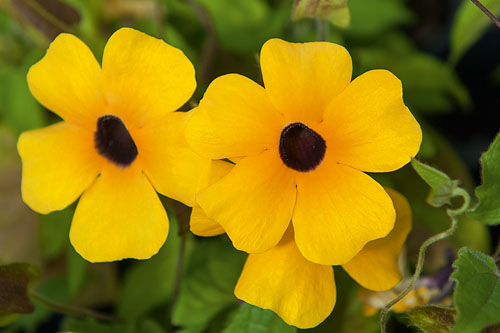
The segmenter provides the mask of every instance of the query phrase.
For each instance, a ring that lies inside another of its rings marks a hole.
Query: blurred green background
[[[234,250],[225,236],[207,239],[186,235],[186,257],[182,266],[183,278],[176,307],[172,308],[175,275],[180,242],[175,226],[175,220],[185,230],[189,210],[162,197],[171,219],[172,230],[160,253],[148,261],[126,260],[116,263],[88,264],[74,251],[67,238],[74,207],[40,217],[24,205],[20,196],[20,160],[16,151],[17,136],[23,131],[45,126],[59,119],[41,106],[30,94],[26,81],[26,74],[30,66],[43,56],[51,40],[61,32],[73,33],[85,42],[100,61],[105,43],[111,34],[120,27],[129,26],[162,39],[184,51],[196,68],[198,87],[191,101],[183,109],[187,110],[197,103],[211,80],[222,74],[236,72],[261,82],[258,56],[260,48],[268,38],[277,37],[296,42],[316,41],[320,38],[346,46],[353,59],[354,77],[370,69],[383,68],[390,70],[403,81],[405,102],[423,126],[424,138],[419,158],[437,166],[461,182],[470,192],[480,182],[478,159],[497,133],[500,122],[500,31],[470,1],[450,0],[349,0],[350,26],[342,28],[338,17],[332,22],[311,18],[293,19],[294,0],[0,0],[0,264],[27,262],[39,267],[39,276],[31,287],[36,298],[34,313],[18,316],[0,315],[0,324],[5,332],[48,332],[65,331],[88,332],[289,332],[296,331],[270,312],[240,304],[233,295],[233,289],[245,259],[245,254]],[[409,199],[414,213],[414,228],[408,240],[405,266],[413,267],[420,243],[430,235],[446,229],[449,222],[445,213],[426,204],[427,187],[408,166],[394,173],[374,176],[379,181],[400,191]],[[336,269],[338,296],[336,308],[328,320],[310,331],[317,332],[378,332],[378,316],[363,317],[359,288],[345,273]],[[425,273],[432,274],[448,264],[446,253],[464,245],[488,253],[498,241],[499,231],[464,216],[457,234],[452,239],[431,247]],[[414,331],[403,314],[391,318],[390,329],[397,332]],[[69,305],[98,312],[82,316],[63,314],[54,303]],[[500,14],[500,1],[482,1],[496,15]]]

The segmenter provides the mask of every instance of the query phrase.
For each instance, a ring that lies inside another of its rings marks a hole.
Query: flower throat
[[[110,115],[106,115],[99,118],[97,122],[97,129],[94,135],[94,145],[99,154],[107,158],[108,160],[121,167],[128,167],[136,159],[138,152],[136,145],[127,129],[121,119],[115,116]]]
[[[297,122],[289,125],[284,128],[281,134],[279,148],[280,157],[287,166],[292,169],[303,172],[312,171],[320,164],[324,157],[326,149],[326,143],[322,137],[304,124]]]

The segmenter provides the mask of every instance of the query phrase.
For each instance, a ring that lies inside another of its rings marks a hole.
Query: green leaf
[[[189,262],[183,277],[178,301],[173,314],[173,322],[179,326],[203,330],[216,315],[236,302],[234,294],[234,288],[243,266],[246,257],[244,253],[237,251],[226,241],[215,239],[203,239],[199,240],[189,258]]]
[[[432,113],[443,112],[453,110],[456,104],[460,105],[464,109],[470,108],[471,104],[469,93],[454,71],[452,67],[438,58],[424,53],[415,53],[397,61],[395,67],[397,67],[395,73],[402,80],[405,93],[405,99],[409,105],[415,107],[417,111]]]
[[[500,84],[500,64],[497,64],[493,70],[491,72],[490,77],[492,81],[495,85],[495,86],[499,86],[497,85]]]
[[[155,321],[151,319],[147,319],[142,322],[139,332],[142,333],[166,333],[166,331]]]
[[[103,333],[132,333],[136,332],[133,324],[108,324],[100,323],[92,319],[81,320],[72,318],[66,318],[63,323],[61,330],[67,332],[80,332]],[[145,333],[148,331],[144,331]]]
[[[482,154],[480,159],[482,167],[482,185],[478,186],[475,191],[476,195],[479,200],[479,203],[469,215],[473,218],[490,225],[500,224],[500,139],[500,135],[499,133],[489,148],[488,151]]]
[[[490,325],[500,322],[500,272],[496,266],[493,258],[480,252],[474,251],[467,248],[460,249],[458,258],[453,265],[455,270],[451,277],[456,283],[454,295],[454,302],[457,309],[456,325],[452,331],[454,333],[467,333],[478,332],[482,329]]]
[[[14,167],[17,169],[19,169],[21,165],[18,155],[16,147],[16,137],[11,129],[6,127],[2,124],[0,127],[0,156],[3,156],[0,160],[0,168],[2,168],[2,172],[4,172],[6,168]],[[0,92],[1,95],[1,89]]]
[[[241,305],[239,310],[227,328],[222,332],[227,333],[245,333],[249,332],[256,333],[289,333],[296,332],[297,328],[288,325],[279,318],[275,313],[270,310],[262,309],[246,303]]]
[[[69,298],[76,296],[83,286],[85,282],[85,278],[87,277],[87,272],[88,264],[71,246],[67,252],[67,256],[66,260],[68,269],[68,281],[67,285]]]
[[[0,327],[5,326],[13,322],[18,319],[21,315],[20,314],[12,313],[4,313],[0,312]]]
[[[449,228],[450,222],[449,217],[444,209],[436,209],[425,202],[425,199],[429,192],[429,186],[419,177],[415,177],[414,171],[410,164],[391,174],[390,177],[393,181],[392,187],[405,194],[410,203],[414,217],[415,224],[433,234],[441,232]],[[472,191],[474,185],[469,171],[463,160],[456,153],[444,137],[432,130],[423,123],[422,126],[425,138],[432,141],[435,147],[435,154],[431,160],[433,165],[438,165],[453,179],[460,179],[462,188]],[[461,215],[459,218],[458,229],[450,240],[459,248],[464,246],[487,253],[491,252],[491,237],[487,226],[482,223],[471,218],[466,215]]]
[[[42,127],[45,123],[42,109],[29,91],[26,79],[26,72],[23,66],[19,68],[0,68],[0,99],[2,102],[0,105],[0,115],[6,124],[18,133],[27,130]]]
[[[172,296],[179,246],[179,238],[177,234],[177,222],[175,216],[169,214],[170,224],[169,234],[167,240],[158,253],[150,259],[145,261],[137,261],[127,270],[122,288],[118,299],[117,312],[119,317],[134,321],[138,319],[150,310],[159,305],[166,302]]]
[[[71,206],[63,210],[40,216],[39,231],[42,253],[46,259],[50,260],[54,259],[63,253],[69,247],[69,231],[75,207]]]
[[[333,24],[343,28],[348,26],[350,22],[350,14],[348,6],[348,0],[296,0],[294,4],[293,15],[293,19],[296,20],[302,18],[319,18],[328,20]]]
[[[62,324],[61,330],[67,332],[78,332],[101,333],[165,333],[165,332],[158,323],[150,319],[145,320],[139,324],[136,330],[133,323],[121,324],[123,323],[104,323],[98,322],[93,319],[82,320],[73,318],[65,318]]]
[[[469,109],[471,105],[469,93],[450,65],[436,57],[416,50],[407,37],[403,37],[397,34],[391,34],[379,39],[377,47],[361,48],[357,52],[360,64],[360,74],[368,70],[379,68],[384,68],[391,71],[402,81],[405,103],[414,111],[433,114],[449,112],[455,109],[457,104],[464,109]]]
[[[412,325],[416,326],[424,332],[429,333],[446,333],[451,330],[455,322],[455,317],[456,313],[455,309],[432,305],[425,305],[412,309],[407,313]]]
[[[282,34],[289,20],[291,1],[286,1],[276,6],[272,7],[264,0],[247,0],[243,1],[225,0],[196,0],[206,9],[210,16],[214,26],[217,37],[224,48],[231,51],[241,53],[255,52],[259,50],[263,43],[270,38]]]
[[[74,8],[80,15],[81,19],[76,27],[77,31],[76,35],[80,37],[89,47],[93,52],[99,62],[102,62],[102,51],[106,43],[106,41],[99,28],[101,22],[104,9],[104,2],[100,0],[88,0],[84,1],[78,0],[64,0],[64,2]]]
[[[69,241],[69,232],[74,210],[74,206],[72,205],[63,210],[54,212],[50,214],[41,216],[40,219],[39,229],[42,251],[44,255],[48,260],[52,260],[66,252],[66,262],[68,274],[67,286],[68,290],[68,297],[74,297],[79,292],[85,281],[88,265],[86,261],[78,254],[74,250]]]
[[[469,0],[463,0],[462,3],[458,9],[453,23],[450,38],[451,38],[450,45],[451,43],[450,61],[455,64],[465,52],[475,43],[488,27],[493,25],[490,19],[473,3]],[[491,12],[496,16],[500,15],[500,2],[497,0],[481,0],[481,3]]]
[[[16,38],[11,30],[13,26],[6,26],[0,23],[0,65],[2,64],[13,65],[18,63],[20,58],[22,59],[24,51],[22,43]],[[0,22],[2,12],[0,9]]]
[[[393,27],[413,21],[413,13],[405,6],[403,1],[397,0],[349,0],[349,7],[351,14],[351,23],[347,32],[354,37],[361,38],[372,38],[387,31]]]
[[[416,159],[412,159],[411,163],[416,172],[420,175],[423,180],[433,189],[437,188],[447,182],[451,180],[445,173],[434,168],[421,162]]]
[[[413,158],[410,163],[414,169],[419,175],[431,188],[431,190],[427,199],[427,202],[434,207],[440,207],[446,204],[451,204],[451,199],[454,195],[454,190],[459,186],[459,181],[450,179],[444,172],[440,171]]]
[[[25,263],[16,263],[14,264],[0,266],[0,312],[7,313],[20,313],[22,314],[34,312],[34,307],[28,295],[28,290],[29,284],[39,277],[39,269],[33,265]]]
[[[458,227],[456,231],[453,236],[454,243],[459,246],[466,246],[472,249],[488,253],[491,251],[491,236],[489,231],[487,227],[482,223],[476,220],[472,219],[466,215],[459,216],[459,222]]]
[[[193,64],[197,66],[199,57],[198,53],[189,45],[188,41],[182,34],[175,26],[171,24],[167,24],[165,28],[165,41],[171,45],[178,48],[182,50]]]

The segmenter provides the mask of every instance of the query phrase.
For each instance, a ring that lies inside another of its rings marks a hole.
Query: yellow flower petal
[[[359,284],[368,289],[379,291],[391,289],[401,280],[401,275],[398,265],[398,258],[402,247],[411,228],[411,212],[410,207],[406,199],[396,191],[385,188],[393,201],[396,212],[396,220],[394,228],[386,237],[369,242],[352,260],[342,266]]]
[[[122,28],[113,34],[106,45],[104,50],[102,70],[103,89],[106,99],[113,114],[120,116],[125,123],[130,123],[130,117],[134,119],[138,126],[151,119],[163,115],[168,112],[174,111],[187,102],[196,87],[194,67],[182,51],[169,45],[162,41],[130,28]]]
[[[202,209],[196,203],[193,207],[190,219],[190,230],[195,234],[199,236],[213,236],[223,234],[225,232],[221,225],[214,220],[206,216]],[[200,188],[203,189],[219,180],[230,172],[234,165],[230,163],[220,160],[212,160],[209,171],[200,184]]]
[[[403,102],[401,82],[390,72],[383,70],[372,70],[358,77],[349,85],[343,93],[336,97],[328,107],[323,124],[320,130],[326,142],[331,154],[335,155],[336,161],[364,171],[375,172],[384,172],[396,170],[409,162],[411,157],[415,156],[419,149],[422,138],[422,133],[418,123]]]
[[[210,237],[219,235],[225,233],[225,232],[221,225],[216,222],[212,219],[207,217],[203,210],[199,206],[195,205],[192,210],[190,218],[190,231],[199,236]]]
[[[30,68],[27,78],[29,87],[33,95],[40,103],[66,120],[76,122],[91,122],[104,106],[101,88],[101,70],[99,65],[89,48],[75,36],[68,34],[60,34],[50,45],[45,56],[37,63]]]
[[[190,207],[194,204],[195,195],[198,189],[202,176],[208,172],[211,161],[202,157],[190,149],[187,145],[184,135],[185,124],[190,115],[190,112],[172,112],[160,118],[157,122],[149,123],[140,129],[141,134],[137,135],[140,157],[145,167],[145,173],[148,177],[155,188],[159,193],[184,203]]]
[[[391,199],[383,188],[371,178],[360,171],[336,163],[327,155],[324,160],[316,170],[308,173],[302,173],[297,176],[297,202],[292,220],[295,231],[295,237],[298,247],[304,256],[310,261],[323,264],[337,265],[344,264],[353,258],[369,241],[386,236],[393,228],[395,220],[395,212]]]
[[[194,150],[204,156],[215,159],[253,155],[257,154],[268,148],[278,147],[280,134],[284,120],[270,103],[264,89],[256,83],[246,77],[235,74],[229,74],[215,79],[210,85],[194,114],[188,124],[186,131],[187,140]]]
[[[302,43],[291,43],[278,39],[272,39],[263,44],[260,59],[265,87],[270,99],[279,111],[287,115],[290,120],[304,122],[321,121],[326,107],[333,98],[345,89],[351,80],[352,70],[352,62],[349,54],[346,49],[339,45],[325,42]]]
[[[57,210],[61,210],[76,200],[98,175],[100,168],[101,160],[97,155],[93,146],[93,133],[84,130],[79,126],[65,122],[61,122],[54,125],[41,129],[25,132],[20,137],[18,143],[18,150],[23,163],[22,178],[22,193],[23,199],[33,210],[45,214]]]
[[[334,307],[336,299],[336,290],[332,267],[313,263],[305,259],[300,253],[293,240],[293,232],[291,227],[277,246],[263,253],[249,255],[235,289],[236,297],[246,302],[275,312],[287,323],[303,329],[313,327],[319,324],[330,314]]]
[[[88,190],[84,193],[79,202],[71,225],[70,236],[71,242],[78,253],[88,261],[93,262],[113,261],[128,258],[146,259],[157,253],[167,237],[169,227],[167,215],[158,197],[151,184],[135,165],[125,169],[119,169],[109,164]]]
[[[290,222],[296,197],[295,180],[291,171],[284,167],[276,150],[268,150],[256,156],[248,157],[239,162],[229,173],[218,182],[199,193],[197,197],[197,201],[207,215],[222,225],[236,248],[249,253],[263,252],[275,246],[282,237]]]

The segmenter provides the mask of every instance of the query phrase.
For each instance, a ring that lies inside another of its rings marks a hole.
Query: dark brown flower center
[[[106,115],[99,118],[97,122],[97,128],[94,137],[94,145],[99,154],[105,157],[112,162],[121,167],[128,167],[136,159],[138,152],[136,145],[127,129],[121,119],[112,115]]]
[[[324,157],[326,149],[326,143],[322,137],[304,124],[297,122],[289,125],[284,128],[281,134],[279,148],[281,158],[285,164],[290,168],[298,171],[305,172],[312,171],[320,164]]]

